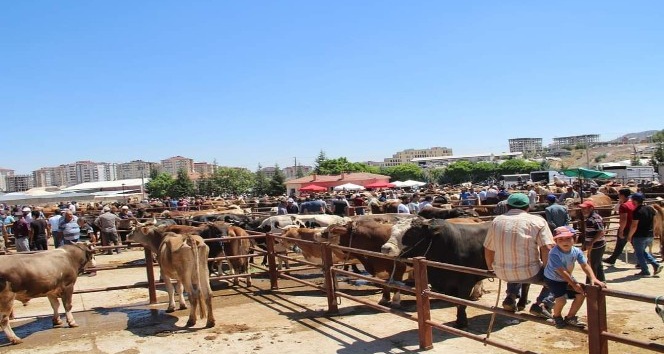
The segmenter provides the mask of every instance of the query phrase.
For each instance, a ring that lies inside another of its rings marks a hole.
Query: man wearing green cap
[[[522,284],[544,284],[543,275],[543,268],[547,261],[549,251],[555,244],[549,227],[544,218],[528,213],[529,205],[529,199],[524,193],[513,193],[507,200],[508,213],[498,216],[493,220],[484,243],[486,263],[489,269],[495,271],[497,277],[508,282],[506,291],[507,296],[503,303],[505,310],[513,311],[517,309],[516,299],[520,296],[519,292]],[[535,303],[530,308],[530,313],[547,318],[552,318],[550,312],[545,304],[551,305],[552,301],[550,291],[544,286]],[[523,298],[519,301],[524,307],[527,299]]]

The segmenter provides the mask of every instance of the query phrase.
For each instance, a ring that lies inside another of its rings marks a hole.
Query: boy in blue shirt
[[[550,290],[555,298],[553,310],[553,319],[557,328],[562,328],[568,325],[584,328],[586,324],[579,321],[576,315],[582,304],[585,298],[585,294],[580,282],[576,281],[572,275],[575,263],[578,262],[581,268],[591,281],[591,285],[597,285],[605,288],[606,284],[597,279],[591,268],[587,263],[587,259],[582,251],[578,248],[574,247],[574,242],[575,234],[574,230],[566,226],[562,226],[555,229],[553,238],[557,245],[549,252],[548,261],[544,271],[545,281]],[[574,299],[569,310],[568,314],[564,319],[562,316],[562,310],[565,305],[568,298]]]

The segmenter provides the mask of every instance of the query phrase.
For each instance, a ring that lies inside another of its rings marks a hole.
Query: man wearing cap
[[[522,283],[527,284],[544,284],[543,267],[547,263],[549,250],[555,245],[551,232],[545,220],[539,216],[528,214],[529,200],[524,193],[513,193],[507,200],[508,212],[498,216],[493,220],[484,243],[486,262],[489,270],[493,270],[498,278],[507,281],[507,295],[502,305],[506,310],[513,311],[517,309],[516,298],[518,298]],[[549,309],[552,302],[551,293],[544,286],[536,301],[530,308],[530,313],[547,318],[552,318]],[[523,304],[527,299],[522,299]]]
[[[618,193],[618,200],[619,226],[616,243],[613,253],[602,261],[610,265],[614,265],[619,256],[621,255],[627,242],[627,238],[631,225],[633,217],[633,213],[636,208],[635,203],[630,198],[631,190],[627,188],[621,188]]]
[[[580,197],[579,192],[575,191],[572,185],[568,185],[567,187],[567,191],[559,196],[558,201],[560,203],[564,203],[566,199],[570,198],[573,199],[579,199]]]
[[[591,200],[586,200],[579,205],[584,219],[585,227],[585,235],[582,250],[584,251],[588,250],[588,262],[595,276],[601,281],[605,281],[605,277],[602,264],[602,258],[606,247],[605,230],[602,217],[595,211],[595,203]],[[586,278],[586,283],[590,283],[590,278]]]
[[[120,219],[128,219],[133,218],[133,216],[128,206],[125,205],[121,207],[121,209],[119,215],[118,215]]]
[[[277,206],[277,215],[284,215],[288,214],[287,207],[287,201],[285,197],[281,197],[279,200],[279,204]]]
[[[94,224],[100,229],[101,238],[102,242],[102,246],[116,245],[118,246],[120,245],[118,232],[117,231],[117,222],[123,219],[112,213],[109,207],[105,206],[101,215],[94,220]],[[108,249],[105,254],[110,255],[112,254],[112,250]],[[118,254],[121,252],[119,248],[115,249]]]
[[[652,264],[655,275],[660,273],[664,267],[658,263],[652,255],[645,249],[652,244],[654,237],[654,218],[656,213],[653,207],[648,205],[643,204],[645,199],[643,194],[639,193],[635,193],[630,197],[635,204],[636,208],[633,214],[633,218],[627,239],[628,242],[631,242],[637,257],[637,261],[641,269],[637,276],[648,276],[651,274],[647,265]]]
[[[548,194],[546,198],[547,202],[549,206],[545,208],[545,217],[551,231],[552,231],[561,226],[567,226],[571,221],[568,211],[567,207],[556,202],[556,196],[552,194]]]
[[[296,204],[292,198],[288,198],[287,201],[286,208],[287,214],[297,214],[299,213],[299,209],[297,203]]]
[[[18,219],[14,223],[12,228],[14,233],[15,241],[16,248],[17,252],[26,252],[30,251],[29,238],[29,234],[30,230],[29,223],[27,220],[27,215],[30,215],[31,209],[27,207],[24,207],[21,214],[17,214]]]

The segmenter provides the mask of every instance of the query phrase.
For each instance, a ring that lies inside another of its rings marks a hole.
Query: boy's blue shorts
[[[549,279],[545,277],[545,282],[555,299],[556,298],[567,295],[567,299],[574,299],[579,293],[572,289],[572,287],[566,282],[561,282]]]

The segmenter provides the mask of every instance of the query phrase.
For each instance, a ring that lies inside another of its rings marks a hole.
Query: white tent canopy
[[[420,187],[426,185],[426,183],[425,182],[421,182],[412,180],[408,180],[406,181],[402,183],[404,183],[406,187]]]
[[[400,181],[396,181],[392,182],[389,182],[395,185],[395,187],[400,188],[407,187],[406,182]]]
[[[363,190],[366,188],[365,187],[351,183],[347,183],[337,186],[336,185],[333,189],[334,191],[353,190]]]
[[[426,185],[426,183],[412,180],[408,180],[406,181],[395,181],[390,183],[394,184],[396,188],[404,188],[419,187],[425,185]]]

